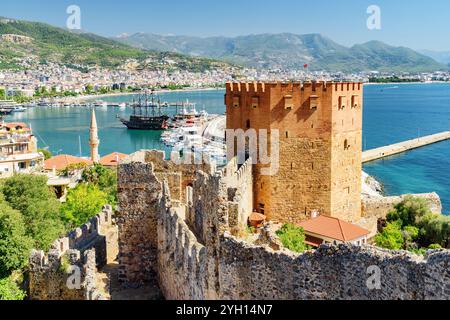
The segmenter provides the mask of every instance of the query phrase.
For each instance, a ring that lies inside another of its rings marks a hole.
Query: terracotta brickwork
[[[298,82],[282,83],[227,83],[225,101],[227,108],[227,129],[259,130],[267,129],[270,133],[277,129],[280,137],[279,146],[279,170],[273,175],[262,175],[260,170],[268,166],[259,163],[254,166],[254,209],[268,216],[269,220],[297,223],[309,218],[312,212],[316,211],[321,214],[337,217],[349,221],[357,221],[361,214],[361,205],[362,101],[363,87],[361,83],[332,83],[318,82],[302,83]],[[236,156],[236,150],[229,158]]]

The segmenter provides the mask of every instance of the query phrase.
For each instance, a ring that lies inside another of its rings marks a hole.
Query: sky
[[[65,11],[69,5],[78,5],[81,11],[81,26],[83,30],[106,36],[116,36],[123,33],[132,34],[138,32],[198,36],[233,36],[264,33],[276,33],[287,32],[300,34],[319,33],[341,44],[348,46],[373,40],[380,40],[392,45],[409,47],[418,50],[425,49],[439,51],[450,51],[450,0],[442,0],[282,0],[119,0],[2,0],[0,7],[0,16],[48,23],[65,28],[68,15]],[[381,29],[368,30],[367,21],[370,15],[366,11],[370,5],[377,5],[380,9]]]

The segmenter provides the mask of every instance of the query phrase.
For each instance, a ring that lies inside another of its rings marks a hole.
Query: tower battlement
[[[337,92],[354,91],[358,91],[362,90],[363,84],[360,82],[338,82],[316,81],[299,82],[292,81],[290,82],[228,82],[226,85],[226,89],[227,93],[240,94],[246,94],[250,93],[252,94],[265,93],[272,89],[277,89],[281,91],[289,91],[293,93],[303,91],[310,91],[314,92],[319,91],[333,91]]]

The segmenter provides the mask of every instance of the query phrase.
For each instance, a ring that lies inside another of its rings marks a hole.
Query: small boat
[[[93,105],[95,107],[107,107],[108,105],[108,103],[101,100],[98,100],[94,102]]]
[[[19,106],[18,107],[14,107],[12,110],[12,112],[25,112],[27,109],[23,107]]]
[[[0,115],[9,115],[11,114],[13,110],[11,109],[7,109],[4,108],[0,109]]]

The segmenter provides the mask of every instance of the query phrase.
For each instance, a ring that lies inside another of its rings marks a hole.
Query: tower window
[[[293,99],[292,95],[286,95],[284,98],[284,108],[287,110],[291,110],[293,107]]]
[[[350,146],[347,139],[344,141],[344,150],[348,150],[350,147]]]
[[[285,134],[286,138],[289,138],[290,136],[290,135],[289,131],[286,131]]]
[[[344,109],[346,105],[346,96],[340,96],[339,99],[339,109]]]
[[[248,120],[247,119],[246,124],[247,129],[250,129],[251,125],[250,124],[250,120]]]
[[[352,98],[352,108],[357,108],[358,106],[358,95],[353,95]]]
[[[315,110],[317,110],[319,103],[319,97],[315,95],[311,96],[310,97],[310,109]]]
[[[239,96],[235,96],[234,98],[233,96],[233,107],[238,108],[240,104],[240,98]]]
[[[252,97],[252,108],[254,109],[258,108],[259,104],[259,97]]]

